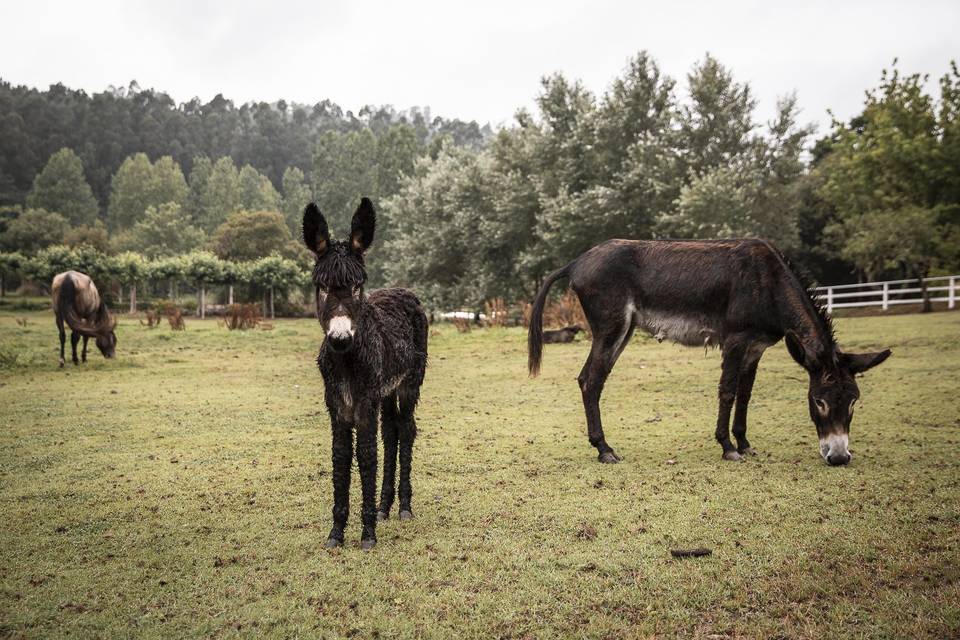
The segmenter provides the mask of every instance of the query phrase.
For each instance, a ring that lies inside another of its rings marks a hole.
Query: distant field
[[[713,436],[720,354],[634,338],[608,382],[603,402],[607,439],[625,459],[620,465],[601,466],[587,441],[576,376],[590,344],[546,345],[542,377],[530,381],[525,374],[525,334],[520,329],[433,333],[414,459],[414,521],[382,523],[374,552],[359,551],[359,483],[355,474],[346,547],[330,553],[322,548],[330,523],[330,437],[315,361],[320,334],[314,320],[276,321],[274,331],[227,332],[211,321],[188,320],[187,331],[149,330],[126,318],[119,327],[118,360],[106,362],[94,349],[86,366],[57,369],[57,339],[51,313],[4,311],[0,321],[0,637],[100,636],[447,637],[624,637],[672,635],[772,637],[958,637],[960,627],[960,313],[837,320],[841,343],[852,350],[892,347],[893,358],[863,378],[850,444],[855,457],[849,468],[824,466],[806,407],[806,376],[779,344],[763,359],[751,409],[750,441],[762,455],[743,464],[723,462]],[[671,547],[713,548],[710,557],[674,561]]]

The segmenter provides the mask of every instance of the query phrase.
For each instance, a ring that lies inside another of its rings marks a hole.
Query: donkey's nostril
[[[848,453],[838,453],[836,454],[832,454],[827,457],[827,462],[832,466],[840,466],[848,464],[851,458]]]

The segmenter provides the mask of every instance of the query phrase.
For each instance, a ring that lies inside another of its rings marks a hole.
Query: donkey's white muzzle
[[[822,456],[827,463],[832,466],[844,465],[848,463],[852,457],[849,451],[848,446],[849,439],[848,434],[842,434],[832,433],[820,439],[820,451]]]
[[[351,319],[347,316],[334,316],[329,322],[327,336],[334,339],[345,340],[353,337],[355,332]]]

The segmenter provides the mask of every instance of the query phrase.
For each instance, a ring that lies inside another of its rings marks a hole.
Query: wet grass
[[[628,637],[661,635],[827,637],[948,637],[960,634],[960,513],[960,313],[837,320],[841,342],[852,350],[893,347],[894,357],[863,378],[850,444],[856,458],[847,469],[823,465],[805,405],[806,377],[778,344],[763,359],[751,409],[751,442],[762,455],[742,464],[723,462],[712,436],[720,355],[635,338],[609,380],[603,402],[608,440],[626,460],[618,466],[601,466],[587,442],[576,378],[589,344],[547,345],[541,378],[527,380],[522,330],[434,331],[414,463],[414,521],[382,523],[374,552],[359,551],[358,480],[352,482],[352,516],[345,549],[323,551],[331,504],[329,430],[314,358],[320,336],[313,321],[277,321],[273,331],[226,332],[212,321],[188,320],[187,331],[149,330],[126,318],[119,327],[119,359],[107,362],[94,351],[85,367],[58,369],[56,331],[47,312],[0,312],[0,636],[221,636]],[[670,548],[712,548],[709,557],[673,560]]]

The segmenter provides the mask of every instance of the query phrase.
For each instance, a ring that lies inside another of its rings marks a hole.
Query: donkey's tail
[[[549,289],[557,280],[568,276],[570,270],[576,261],[574,261],[549,274],[545,279],[533,303],[529,324],[528,337],[528,369],[530,377],[535,377],[539,374],[542,357],[543,335],[542,319],[546,299]]]

